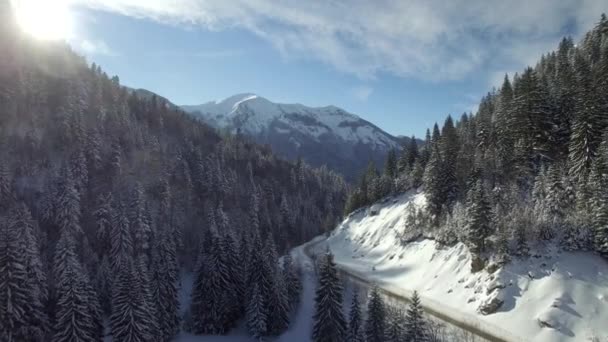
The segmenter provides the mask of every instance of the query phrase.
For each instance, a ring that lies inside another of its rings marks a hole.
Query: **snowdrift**
[[[320,253],[329,245],[339,266],[355,275],[377,283],[386,290],[406,296],[416,289],[420,293],[423,303],[430,309],[471,325],[508,341],[587,341],[598,337],[601,341],[608,340],[608,262],[595,254],[584,252],[568,253],[549,248],[525,260],[514,258],[511,263],[491,273],[487,269],[471,274],[471,255],[467,247],[461,242],[451,247],[442,247],[433,240],[423,239],[407,243],[402,238],[409,206],[422,207],[426,204],[424,193],[411,192],[402,196],[385,200],[374,206],[378,213],[370,217],[367,210],[360,210],[347,217],[326,240],[313,246],[314,253]]]

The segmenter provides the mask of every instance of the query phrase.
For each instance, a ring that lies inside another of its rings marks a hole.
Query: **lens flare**
[[[22,30],[33,37],[43,40],[67,40],[73,32],[72,29],[73,25],[72,18],[67,1],[63,0],[14,0],[13,4],[16,14],[17,21]]]

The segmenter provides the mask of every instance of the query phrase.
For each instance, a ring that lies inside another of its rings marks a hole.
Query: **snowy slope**
[[[389,291],[407,296],[414,290],[419,290],[423,303],[433,310],[438,311],[464,322],[468,322],[507,341],[586,341],[595,336],[600,336],[604,342],[608,337],[608,262],[591,253],[560,253],[553,250],[545,251],[542,257],[517,260],[490,275],[486,270],[473,274],[470,270],[470,254],[466,246],[460,243],[452,247],[440,249],[433,240],[422,240],[405,244],[400,241],[399,235],[404,229],[407,206],[425,206],[425,194],[412,192],[379,205],[379,213],[375,216],[368,216],[365,210],[352,214],[341,223],[326,241],[315,246],[315,252],[321,252],[329,245],[339,265],[354,274],[378,283]],[[483,315],[477,312],[481,305],[496,299],[505,301],[495,314]]]
[[[219,129],[242,133],[254,138],[257,142],[271,145],[274,150],[283,156],[292,159],[301,157],[314,166],[327,165],[349,177],[354,176],[371,160],[381,163],[390,149],[399,147],[403,139],[393,137],[368,121],[334,106],[313,108],[298,104],[281,104],[272,102],[255,94],[238,94],[221,101],[215,101],[193,106],[181,106],[184,110],[199,116],[204,121]]]

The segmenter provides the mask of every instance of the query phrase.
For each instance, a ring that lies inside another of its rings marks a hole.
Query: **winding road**
[[[426,313],[442,321],[474,335],[486,341],[497,342],[520,342],[521,340],[506,339],[493,334],[486,329],[483,329],[479,326],[448,315],[445,313],[426,306],[422,303]],[[295,250],[298,258],[300,258],[300,262],[304,262],[308,265],[314,264],[315,256],[314,249],[319,245],[325,242],[326,238],[317,238],[304,245],[299,247]],[[338,269],[343,277],[347,277],[352,281],[368,288],[372,286],[368,280],[345,267],[343,265],[337,264]],[[379,289],[383,295],[396,301],[407,305],[411,299],[401,294],[390,291],[378,284]],[[308,259],[305,262],[302,258]],[[297,255],[298,253],[303,255]]]

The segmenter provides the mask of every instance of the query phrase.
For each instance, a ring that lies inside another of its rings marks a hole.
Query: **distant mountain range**
[[[275,103],[255,94],[238,94],[218,102],[214,101],[199,105],[190,105],[180,106],[183,110],[199,117],[204,121],[220,130],[243,134],[262,144],[269,144],[276,153],[291,160],[300,157],[313,166],[327,165],[329,168],[341,173],[349,180],[354,180],[371,160],[381,166],[389,150],[398,148],[410,138],[394,137],[366,120],[335,106],[317,107],[309,107],[299,104],[285,104]]]

